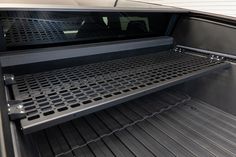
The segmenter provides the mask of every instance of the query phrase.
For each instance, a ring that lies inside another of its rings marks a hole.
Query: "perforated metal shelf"
[[[160,53],[139,56],[85,65],[73,67],[40,73],[30,74],[16,77],[16,85],[13,86],[14,97],[18,100],[22,100],[25,112],[27,113],[27,118],[21,120],[21,123],[24,133],[29,133],[38,130],[82,116],[141,96],[142,96],[185,81],[207,73],[214,70],[228,66],[229,64],[223,62],[186,54],[181,54],[174,52],[164,52]]]

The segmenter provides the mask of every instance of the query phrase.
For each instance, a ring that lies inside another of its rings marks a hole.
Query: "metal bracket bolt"
[[[5,74],[3,77],[4,81],[6,85],[10,85],[15,84],[15,79],[14,75],[10,74]]]
[[[185,50],[179,47],[175,47],[174,49],[174,53],[175,52],[183,53],[184,51]]]
[[[211,55],[210,58],[211,60],[215,60],[220,61],[224,59],[224,57],[216,55]]]
[[[21,101],[9,101],[7,105],[8,105],[8,113],[10,120],[16,120],[21,119],[26,117],[26,114],[24,110],[24,107],[21,103]]]

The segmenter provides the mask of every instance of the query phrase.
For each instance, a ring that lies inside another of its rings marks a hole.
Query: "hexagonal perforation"
[[[17,84],[13,86],[15,98],[23,101],[24,108],[27,113],[27,118],[22,120],[32,123],[36,120],[44,119],[46,117],[61,114],[76,110],[83,109],[102,103],[110,102],[116,99],[120,99],[128,97],[134,93],[144,92],[150,88],[157,88],[172,81],[179,80],[190,75],[194,75],[194,73],[222,63],[223,62],[211,60],[206,58],[185,54],[180,54],[172,52],[161,53],[144,55],[91,64],[56,70],[39,73],[17,76],[16,79]]]

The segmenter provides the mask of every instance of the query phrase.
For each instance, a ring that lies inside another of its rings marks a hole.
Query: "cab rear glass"
[[[109,41],[150,37],[164,36],[167,30],[172,14],[168,13],[160,13],[116,12],[58,12],[28,11],[30,12],[22,11],[11,11],[7,12],[0,12],[0,23],[2,30],[0,32],[1,38],[4,43],[5,49],[25,49],[39,47],[55,46],[79,44]]]

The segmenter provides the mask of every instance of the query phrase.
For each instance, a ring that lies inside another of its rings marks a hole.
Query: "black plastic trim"
[[[3,67],[13,66],[18,65],[34,63],[41,62],[57,60],[69,58],[88,56],[113,52],[117,52],[122,51],[137,49],[152,47],[162,46],[167,45],[172,45],[173,43],[173,38],[171,37],[157,37],[155,38],[137,39],[120,41],[112,42],[107,42],[95,44],[91,44],[72,46],[59,47],[55,48],[50,48],[30,50],[19,51],[11,52],[12,53],[16,53],[18,54],[11,55],[7,55],[0,57],[0,61],[1,61]]]

